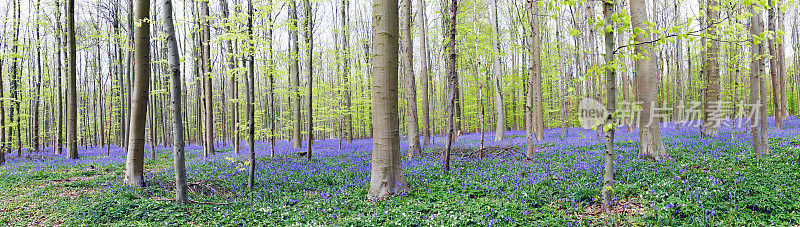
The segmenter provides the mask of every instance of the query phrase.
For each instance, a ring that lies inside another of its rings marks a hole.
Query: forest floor
[[[247,190],[247,154],[236,155],[230,147],[219,145],[217,155],[204,159],[197,145],[187,146],[187,169],[192,205],[172,205],[174,177],[170,147],[156,147],[156,158],[151,158],[149,149],[145,165],[147,188],[133,188],[122,185],[125,156],[122,150],[112,147],[109,157],[107,148],[83,148],[80,160],[70,160],[51,151],[7,157],[7,164],[0,168],[0,223],[7,225],[74,225],[97,224],[128,225],[345,225],[531,225],[546,226],[603,225],[641,226],[660,225],[795,225],[800,223],[800,167],[796,167],[800,140],[800,119],[794,117],[786,121],[783,130],[769,129],[771,153],[757,160],[750,150],[750,132],[723,127],[717,137],[701,138],[698,128],[661,127],[670,158],[659,162],[638,158],[638,135],[621,127],[616,138],[614,213],[602,213],[598,201],[601,188],[603,148],[594,131],[570,129],[567,137],[562,139],[560,129],[546,131],[546,139],[537,143],[535,157],[529,161],[523,156],[525,141],[520,131],[509,131],[505,140],[486,143],[488,156],[479,161],[474,155],[480,145],[477,134],[463,135],[455,145],[454,158],[451,173],[443,173],[439,152],[442,148],[443,137],[437,137],[434,144],[424,148],[424,157],[402,162],[409,191],[378,202],[366,200],[369,179],[371,143],[369,139],[356,140],[339,148],[339,140],[320,140],[313,143],[314,159],[310,161],[296,155],[302,149],[292,149],[287,141],[279,141],[276,148],[277,157],[270,159],[268,143],[257,143],[256,190]],[[493,137],[487,132],[487,141]]]

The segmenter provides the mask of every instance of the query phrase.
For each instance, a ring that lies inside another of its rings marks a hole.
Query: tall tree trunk
[[[131,112],[130,137],[129,146],[127,151],[126,168],[124,181],[126,185],[142,187],[145,185],[143,175],[145,140],[145,129],[147,114],[147,108],[149,100],[150,68],[150,24],[149,19],[150,5],[149,0],[137,0],[136,15],[136,19],[141,22],[135,31],[134,29],[135,41],[134,51],[135,59],[135,74],[134,95],[132,101]]]
[[[67,153],[68,158],[74,159],[78,159],[77,142],[77,94],[76,71],[76,45],[74,8],[75,10],[75,0],[67,0],[67,7],[66,11],[68,44],[67,46],[68,68],[67,90],[68,88],[67,107]],[[16,70],[16,61],[14,67]],[[16,93],[13,90],[12,93]],[[16,127],[18,130],[19,126]]]
[[[651,109],[655,107],[658,98],[656,85],[658,80],[654,71],[654,64],[650,59],[654,59],[652,48],[647,44],[651,39],[652,35],[644,34],[635,34],[634,40],[635,44],[634,53],[643,56],[635,61],[635,72],[638,89],[638,101],[642,102],[642,107],[639,123],[641,129],[639,134],[640,142],[640,154],[646,157],[660,160],[666,157],[666,152],[664,144],[661,138],[659,126],[661,120],[651,115]],[[647,21],[647,5],[645,0],[630,0],[631,16],[632,25],[634,29],[647,30],[647,26],[644,21]]]
[[[36,78],[34,83],[35,91],[32,102],[33,102],[33,110],[32,108],[33,116],[33,151],[39,152],[40,148],[40,138],[39,113],[41,91],[42,71],[41,50],[40,43],[41,45],[40,36],[40,6],[41,2],[36,0],[35,7],[35,34],[36,38],[35,42],[36,48],[36,59],[37,71]]]
[[[496,122],[495,135],[494,140],[499,141],[505,139],[505,117],[504,104],[502,90],[504,86],[502,84],[503,71],[501,59],[502,60],[500,55],[501,51],[499,41],[500,37],[497,10],[497,0],[493,0],[492,13],[492,20],[493,36],[492,40],[493,48],[493,66],[494,68],[493,83],[495,91],[494,94],[495,98]]]
[[[719,67],[718,58],[719,47],[716,35],[717,35],[716,31],[719,15],[718,4],[717,0],[706,0],[707,6],[705,6],[707,18],[707,35],[712,38],[707,38],[707,53],[705,67],[704,71],[707,75],[707,88],[705,94],[705,108],[706,116],[703,128],[703,134],[709,136],[716,136],[719,125],[719,116],[713,116],[721,110],[720,97]]]
[[[456,102],[458,94],[458,75],[456,69],[456,44],[455,46],[457,32],[456,27],[456,22],[458,9],[457,0],[451,0],[450,13],[450,18],[448,21],[448,34],[449,38],[448,47],[449,54],[448,67],[448,81],[450,84],[450,93],[447,110],[448,117],[447,130],[447,136],[446,147],[443,158],[444,162],[444,168],[445,172],[450,172],[450,152],[452,144],[457,136],[455,132],[455,117],[457,109],[456,107],[457,103]]]
[[[255,76],[254,65],[255,47],[252,43],[254,42],[248,42],[250,43],[247,47],[247,52],[246,50],[248,60],[247,89],[247,108],[248,130],[248,146],[250,158],[250,165],[248,171],[248,188],[252,190],[254,186],[255,164],[256,166],[255,153],[255,105],[254,107],[255,101],[254,95],[255,91]],[[250,41],[254,41],[253,28],[254,9],[252,0],[248,0],[248,9],[247,26],[248,38]],[[271,19],[271,10],[269,16]],[[274,157],[274,150],[273,155]]]
[[[57,113],[57,129],[54,148],[54,153],[59,154],[63,153],[63,126],[64,122],[63,116],[62,69],[62,53],[63,49],[61,23],[61,0],[55,0],[56,18],[56,34],[55,34],[57,53],[55,61],[56,69],[56,87],[57,99],[56,103]],[[5,130],[5,102],[0,100],[0,133],[3,138],[0,142],[0,152],[5,152],[5,143],[7,139],[4,134]],[[0,97],[4,97],[3,86],[1,81],[0,84]]]
[[[419,39],[417,52],[420,64],[419,73],[421,90],[422,92],[422,123],[423,145],[428,146],[430,145],[431,135],[429,96],[428,92],[429,86],[428,87],[429,74],[427,52],[427,21],[425,13],[425,2],[422,0],[417,0],[418,10],[416,16],[416,23],[419,34],[418,33]]]
[[[673,112],[675,113],[675,121],[680,121],[683,116],[682,116],[679,109],[685,109],[686,105],[687,105],[686,100],[683,82],[683,78],[685,73],[683,66],[684,61],[683,56],[683,47],[682,49],[683,39],[680,37],[678,37],[675,42],[676,48],[675,54],[676,58],[676,64],[677,72],[675,78],[675,84],[677,88],[675,91],[677,93],[675,97],[674,104]],[[681,23],[681,14],[679,10],[679,0],[674,0],[674,12],[677,12],[675,18],[675,25]],[[676,123],[674,128],[679,131],[680,124]],[[627,93],[627,90],[624,91]],[[627,96],[625,99],[627,100]]]
[[[268,5],[269,5],[267,14],[269,19],[268,25],[268,44],[269,52],[268,50],[269,58],[269,100],[269,111],[270,115],[269,118],[270,130],[269,137],[270,149],[270,153],[271,157],[275,157],[275,149],[276,134],[275,130],[276,126],[275,121],[275,114],[276,110],[274,100],[274,80],[275,62],[273,56],[273,26],[272,7],[273,3],[272,0],[268,0]]]
[[[289,31],[290,43],[289,55],[290,61],[289,69],[290,79],[290,93],[289,91],[292,114],[292,120],[293,124],[292,131],[292,140],[294,148],[299,148],[302,146],[301,141],[301,130],[300,123],[301,119],[300,108],[299,79],[299,53],[297,21],[297,8],[295,0],[290,0],[289,17],[290,15],[290,27]]]
[[[779,68],[778,43],[774,38],[768,40],[770,59],[770,67],[769,68],[772,91],[772,95],[773,113],[776,127],[781,129],[783,125],[782,118],[782,103],[781,80],[778,68]],[[777,16],[779,10],[777,10],[777,0],[769,0],[768,3],[770,5],[768,17],[768,29],[775,34],[777,31]]]
[[[762,132],[765,128],[763,124],[766,107],[763,95],[766,94],[763,80],[763,58],[758,57],[764,53],[763,46],[764,44],[753,38],[751,42],[750,81],[750,103],[753,108],[758,108],[750,111],[758,113],[753,120],[757,122],[750,122],[752,139],[752,150],[756,157],[761,157],[765,152],[766,148],[763,142],[764,133]],[[761,10],[756,9],[756,4],[750,5],[750,11],[752,15],[750,19],[750,34],[752,38],[762,33]]]
[[[211,42],[210,27],[211,20],[209,14],[209,9],[208,0],[200,0],[201,14],[201,32],[200,36],[201,40],[201,51],[203,87],[205,106],[205,136],[204,140],[205,144],[204,149],[204,157],[215,154],[214,122],[213,117],[214,113],[213,108],[213,99],[212,70],[210,59],[211,52],[210,48]]]
[[[233,50],[234,46],[228,38],[225,42],[225,48],[227,49],[228,69],[229,83],[231,87],[231,108],[230,107],[231,115],[231,123],[233,130],[231,137],[232,145],[234,148],[236,154],[239,154],[240,148],[240,139],[238,121],[239,117],[238,112],[239,103],[238,98],[238,84],[237,73],[235,72],[236,66],[235,54]],[[220,0],[220,5],[222,10],[226,32],[231,32],[231,24],[235,23],[229,14],[229,8],[226,0]]]
[[[604,171],[602,197],[603,207],[606,213],[610,211],[612,205],[614,158],[614,137],[616,126],[613,122],[613,114],[616,110],[616,79],[615,70],[612,65],[614,60],[614,49],[615,47],[613,30],[609,31],[605,30],[605,56],[606,64],[605,68],[607,95],[606,99],[607,115],[604,123],[611,126],[606,131],[606,126],[602,127],[605,132],[605,148]],[[612,0],[607,0],[603,2],[603,8],[604,20],[610,23],[613,21],[612,17],[614,13],[614,4]]]
[[[398,13],[398,1],[382,0],[375,0],[372,5],[373,13],[373,38],[375,45],[373,68],[374,80],[372,84],[372,97],[374,108],[373,113],[374,127],[373,153],[371,162],[370,187],[368,193],[368,198],[373,199],[383,198],[395,194],[402,194],[406,188],[406,182],[403,175],[399,139],[398,84],[398,44],[399,26]]]
[[[308,74],[308,93],[307,97],[308,101],[308,111],[309,115],[308,126],[308,138],[306,156],[309,161],[312,159],[313,128],[313,67],[313,16],[311,12],[312,8],[311,4],[309,0],[305,0],[305,25],[306,29],[305,32],[305,36],[307,47],[307,66],[306,70]]]
[[[420,155],[419,127],[418,123],[417,112],[416,82],[414,73],[412,33],[411,30],[412,5],[411,0],[403,0],[402,13],[402,30],[401,39],[404,55],[403,55],[405,86],[405,95],[407,103],[407,112],[408,136],[409,145],[408,152],[408,158],[410,159],[416,156]]]
[[[528,88],[526,102],[526,154],[529,159],[533,157],[534,149],[534,132],[537,140],[541,140],[543,137],[537,125],[538,119],[542,117],[541,106],[541,67],[540,62],[538,12],[537,2],[529,0],[527,4],[528,10],[529,25],[530,32],[528,38],[528,49],[530,56],[530,61],[528,73]]]
[[[172,11],[172,0],[163,0],[162,17],[165,27],[168,56],[168,61],[170,69],[171,78],[170,82],[172,86],[171,98],[173,117],[173,155],[176,185],[176,202],[179,204],[188,204],[186,173],[185,161],[183,124],[182,120],[182,104],[181,97],[182,91],[181,84],[180,57],[175,32]]]
[[[345,117],[344,115],[345,122],[345,126],[347,129],[347,135],[346,135],[348,143],[351,143],[353,139],[353,128],[352,119],[353,114],[351,96],[351,91],[352,91],[350,79],[350,52],[348,36],[349,38],[348,22],[350,16],[346,13],[349,9],[349,0],[342,0],[341,21],[342,37],[342,50],[344,51],[343,58],[343,74],[345,89],[344,87]]]

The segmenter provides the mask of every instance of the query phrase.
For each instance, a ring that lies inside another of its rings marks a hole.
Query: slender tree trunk
[[[451,0],[450,13],[450,18],[448,22],[449,38],[448,49],[449,53],[448,68],[448,81],[450,84],[450,94],[448,103],[447,112],[448,116],[446,148],[444,154],[444,172],[450,172],[450,152],[452,144],[457,136],[455,132],[455,117],[457,109],[456,106],[457,105],[456,101],[458,94],[458,75],[456,69],[456,51],[455,47],[456,37],[456,22],[458,9],[457,0]]]
[[[342,7],[341,14],[342,18],[341,22],[342,36],[342,50],[344,51],[343,58],[343,69],[344,87],[345,117],[344,115],[345,122],[345,126],[347,129],[347,135],[346,135],[348,143],[352,143],[354,130],[353,129],[352,119],[353,114],[351,96],[350,67],[349,63],[350,61],[349,34],[348,25],[349,15],[346,13],[349,9],[349,0],[342,0]]]
[[[638,88],[638,100],[643,104],[639,121],[640,131],[640,154],[646,157],[660,160],[666,157],[665,147],[660,135],[660,119],[650,115],[651,110],[657,102],[658,95],[656,86],[658,79],[654,72],[654,62],[648,59],[654,59],[652,48],[646,44],[651,38],[645,34],[636,34],[634,41],[636,44],[634,49],[635,54],[643,56],[645,58],[638,58],[635,62],[636,77]],[[647,3],[643,0],[631,0],[630,2],[632,27],[647,31],[647,26],[644,21],[647,21]]]
[[[240,148],[240,139],[238,123],[239,116],[238,115],[239,111],[238,110],[239,105],[238,98],[238,83],[237,74],[234,70],[236,69],[236,58],[233,50],[234,46],[229,39],[225,41],[225,45],[227,52],[226,56],[228,60],[228,69],[229,83],[231,87],[231,108],[230,107],[231,115],[231,123],[233,130],[231,140],[236,154],[239,154]],[[235,23],[229,14],[229,8],[226,0],[221,0],[220,3],[224,19],[225,27],[226,32],[231,32],[231,24]]]
[[[254,107],[255,101],[254,97],[255,89],[255,76],[254,66],[255,46],[250,42],[251,44],[247,46],[248,48],[246,52],[248,55],[248,63],[247,96],[247,107],[248,129],[248,146],[250,158],[250,165],[248,171],[248,188],[252,190],[254,186],[255,164],[256,166],[255,151],[255,105]],[[252,41],[254,40],[253,29],[253,25],[254,9],[252,0],[248,0],[248,10],[247,25],[248,39]],[[269,16],[271,19],[271,11]],[[274,149],[273,152],[273,157],[274,155]]]
[[[373,21],[373,38],[375,46],[373,69],[374,79],[372,85],[372,96],[374,108],[373,112],[374,126],[373,154],[371,163],[370,186],[367,197],[371,199],[379,199],[395,194],[403,194],[407,186],[403,175],[399,139],[398,84],[398,44],[399,29],[398,10],[398,1],[374,0],[372,5],[373,18],[381,18]]]
[[[502,90],[504,86],[502,85],[503,69],[500,55],[501,51],[499,41],[500,37],[499,30],[499,25],[497,11],[497,0],[493,0],[493,5],[491,10],[492,14],[492,20],[493,36],[492,41],[494,54],[493,55],[493,66],[494,68],[493,83],[495,91],[494,94],[495,98],[496,122],[495,135],[494,140],[499,141],[505,139],[505,114]]]
[[[76,71],[76,46],[74,10],[75,8],[75,0],[67,0],[66,12],[68,40],[67,50],[68,64],[68,75],[67,86],[68,90],[67,105],[67,148],[68,158],[74,159],[78,159],[77,142],[77,94]],[[13,90],[12,93],[16,93]],[[16,127],[18,130],[19,126]]]
[[[173,117],[173,154],[176,185],[176,203],[181,204],[188,204],[187,186],[185,160],[184,143],[182,103],[181,99],[182,87],[180,64],[180,57],[175,32],[172,11],[172,0],[163,0],[162,17],[165,27],[168,55],[168,61],[170,69],[172,90],[171,96]]]
[[[124,181],[126,185],[142,187],[145,185],[143,175],[145,140],[145,127],[147,115],[147,108],[149,100],[150,66],[150,22],[149,18],[150,7],[149,0],[137,0],[136,17],[140,24],[134,32],[135,38],[134,54],[135,56],[135,75],[134,94],[131,109],[130,139],[127,153],[125,177]]]
[[[35,91],[32,102],[33,102],[33,110],[32,108],[33,116],[33,152],[39,152],[40,148],[40,137],[39,112],[40,104],[42,73],[42,68],[40,40],[40,17],[39,19],[40,11],[40,1],[36,1],[35,6],[35,13],[36,11],[35,20],[35,34],[36,38],[35,42],[36,48],[36,59],[37,71],[36,78],[34,83]]]
[[[534,153],[534,132],[537,140],[541,140],[542,135],[537,127],[538,118],[542,118],[542,113],[539,111],[541,107],[541,72],[539,42],[538,9],[537,2],[529,0],[527,4],[528,9],[530,32],[528,38],[528,50],[530,54],[530,61],[528,73],[528,87],[526,103],[526,154],[529,159],[533,157]]]
[[[271,157],[275,157],[275,149],[276,134],[275,130],[276,126],[275,121],[275,115],[274,90],[274,80],[275,62],[273,56],[273,22],[274,18],[272,16],[272,0],[268,0],[269,5],[267,15],[269,16],[268,29],[268,34],[269,62],[270,60],[269,66],[269,109],[270,117],[269,115],[270,132],[269,137],[270,149],[270,153]]]
[[[402,27],[401,40],[404,54],[403,57],[405,85],[405,95],[407,103],[407,112],[408,136],[409,145],[408,152],[408,159],[411,159],[415,156],[420,155],[419,127],[418,123],[417,112],[416,82],[414,73],[412,33],[411,30],[412,5],[411,0],[403,0],[402,13]]]
[[[719,66],[718,59],[719,46],[716,38],[716,25],[718,22],[719,14],[719,10],[716,10],[718,3],[716,0],[706,0],[707,5],[705,8],[707,17],[707,35],[714,38],[707,39],[707,53],[704,72],[706,72],[707,78],[707,83],[705,94],[705,108],[706,116],[703,128],[703,134],[709,136],[716,136],[719,127],[718,120],[712,118],[718,118],[717,116],[713,116],[715,112],[719,112],[720,102]]]
[[[614,49],[615,47],[613,30],[610,31],[605,31],[605,55],[606,65],[605,69],[607,94],[607,115],[605,121],[605,125],[612,125],[606,131],[606,126],[602,126],[605,133],[605,148],[604,171],[602,197],[603,205],[605,212],[611,212],[613,188],[614,152],[614,137],[616,126],[613,122],[613,115],[616,109],[616,80],[615,69],[612,67],[614,59]],[[609,22],[613,21],[612,17],[614,13],[614,4],[612,0],[603,1],[603,12],[605,21]]]
[[[201,14],[201,32],[200,36],[201,40],[202,72],[205,107],[205,136],[204,140],[205,144],[204,149],[204,157],[215,154],[214,122],[213,117],[214,113],[213,108],[213,97],[212,72],[212,68],[210,60],[211,56],[211,52],[210,48],[211,42],[210,27],[211,20],[209,14],[208,0],[200,0]]]
[[[769,47],[769,55],[771,56],[769,59],[770,66],[769,68],[772,91],[772,95],[773,113],[776,127],[781,129],[783,125],[782,118],[782,102],[781,81],[779,69],[778,43],[775,39],[769,39],[768,43]],[[776,5],[777,0],[769,0],[770,9],[768,15],[768,30],[774,33],[777,32],[777,3]]]
[[[290,62],[289,68],[290,80],[290,91],[289,93],[291,102],[293,127],[292,136],[293,148],[299,148],[302,146],[301,141],[301,130],[300,123],[301,119],[300,108],[299,79],[299,50],[298,39],[297,22],[297,8],[295,0],[290,0],[289,17],[290,15],[290,30],[289,28],[290,46],[289,54]]]
[[[423,0],[417,0],[417,4],[418,6],[416,22],[419,39],[417,52],[420,64],[419,71],[422,101],[422,123],[423,145],[428,146],[430,145],[431,135],[429,96],[428,92],[429,86],[428,87],[429,74],[427,54],[427,24],[425,12],[425,4]]]
[[[308,104],[309,117],[308,124],[308,138],[306,156],[309,161],[312,159],[313,128],[313,68],[313,16],[311,13],[311,4],[309,0],[305,0],[305,28],[306,26],[305,36],[307,47],[307,66],[306,70],[308,74],[308,96],[307,94]]]

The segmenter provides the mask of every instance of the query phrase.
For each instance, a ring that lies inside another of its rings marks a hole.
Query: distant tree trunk
[[[40,1],[36,1],[35,6],[35,18],[35,34],[36,38],[35,42],[36,48],[36,60],[37,70],[36,79],[34,83],[35,91],[32,102],[33,102],[33,151],[38,153],[40,150],[40,127],[39,122],[40,114],[40,103],[42,76],[41,47],[40,34],[40,17],[39,19],[40,11]]]
[[[396,194],[402,194],[407,186],[403,175],[399,139],[398,85],[398,44],[399,29],[398,10],[398,1],[376,0],[372,2],[373,18],[380,18],[380,20],[373,20],[373,38],[375,45],[373,68],[372,97],[374,109],[372,113],[374,121],[374,129],[373,152],[371,164],[370,184],[368,199],[380,199]]]
[[[605,145],[604,176],[602,194],[603,207],[606,212],[610,212],[612,205],[614,162],[614,137],[616,126],[613,122],[613,115],[616,109],[616,79],[615,70],[612,65],[614,60],[614,49],[615,47],[613,30],[609,31],[605,31],[605,55],[606,65],[605,69],[607,94],[607,102],[606,104],[608,112],[604,124],[613,126],[606,130],[606,126],[602,126],[605,133]],[[608,0],[603,2],[603,8],[604,20],[608,22],[613,22],[614,6],[612,1]]]
[[[456,69],[456,52],[455,45],[457,32],[456,27],[456,22],[458,9],[457,0],[451,0],[450,13],[450,17],[448,25],[449,35],[448,52],[449,50],[448,73],[448,81],[450,84],[450,93],[447,110],[448,117],[447,130],[447,136],[446,147],[443,158],[444,162],[444,168],[445,172],[450,172],[450,152],[452,144],[457,136],[455,133],[455,119],[456,105],[457,105],[456,101],[458,93],[458,75]]]
[[[306,155],[307,160],[311,161],[312,157],[313,129],[313,68],[313,20],[312,9],[310,0],[305,0],[305,24],[306,28],[305,32],[305,36],[307,47],[307,66],[306,70],[308,74],[308,96],[307,94],[308,104],[309,117],[308,124],[308,139]]]
[[[171,96],[173,116],[173,154],[176,185],[176,202],[179,204],[188,204],[185,158],[184,145],[183,121],[181,94],[182,94],[181,85],[180,57],[176,39],[172,11],[172,0],[163,0],[162,17],[165,27],[168,55],[168,59],[170,69],[172,90]]]
[[[779,61],[778,71],[780,79],[781,103],[781,107],[782,113],[781,115],[784,121],[789,115],[788,107],[787,78],[786,72],[785,49],[784,45],[788,42],[788,38],[786,41],[779,42],[777,46],[778,56],[778,63]],[[778,28],[783,34],[787,34],[789,32],[785,29],[784,18],[784,11],[778,10],[777,20]],[[778,0],[778,4],[777,8],[780,9],[780,6],[783,5],[782,0]],[[782,40],[786,35],[780,35]]]
[[[57,110],[57,129],[54,147],[54,153],[59,154],[63,153],[63,126],[64,122],[63,115],[62,70],[62,53],[63,49],[61,23],[61,0],[55,0],[56,18],[56,34],[55,34],[57,53],[55,61],[56,69],[56,84],[55,84],[57,96],[56,106]],[[3,138],[0,142],[0,153],[4,153],[7,138],[5,138],[5,102],[0,100],[0,133]],[[3,87],[3,83],[0,81],[0,97],[4,97]]]
[[[124,181],[126,185],[140,187],[144,187],[145,185],[143,174],[145,141],[145,127],[147,115],[147,108],[149,100],[150,68],[150,20],[149,15],[150,7],[149,0],[137,0],[136,15],[136,19],[140,24],[134,32],[135,38],[134,55],[135,53],[135,75],[134,94],[131,109],[130,139],[127,153],[125,177]]]
[[[255,151],[255,99],[254,95],[255,91],[255,73],[254,68],[255,45],[251,44],[254,42],[248,42],[250,43],[247,47],[248,68],[247,91],[247,108],[248,130],[248,146],[250,158],[250,165],[248,171],[248,188],[253,190],[254,186],[255,164],[256,166]],[[250,41],[254,41],[253,28],[254,9],[252,0],[248,0],[248,9],[247,26],[248,38]],[[271,18],[271,10],[269,15],[267,16]],[[273,152],[273,157],[274,155],[274,149]]]
[[[407,103],[407,112],[408,136],[409,145],[408,152],[408,158],[410,159],[416,156],[420,155],[419,127],[418,123],[417,112],[416,82],[414,73],[412,33],[411,30],[412,5],[411,0],[403,0],[402,13],[402,27],[401,39],[404,55],[403,55],[405,86],[405,95]]]
[[[213,92],[211,57],[211,49],[210,51],[211,40],[210,29],[211,31],[208,0],[200,0],[201,15],[201,48],[203,80],[203,86],[205,106],[205,136],[204,140],[205,144],[204,149],[204,157],[215,154],[214,122],[213,117],[214,113],[213,108]]]
[[[297,23],[297,8],[295,0],[290,0],[289,14],[290,18],[290,27],[289,31],[290,43],[289,55],[290,61],[289,69],[290,79],[290,92],[289,92],[291,103],[292,113],[293,129],[291,138],[293,143],[293,148],[299,148],[302,146],[301,141],[301,134],[300,119],[301,121],[300,108],[299,81],[299,55]]]
[[[67,7],[66,12],[68,40],[67,50],[68,64],[68,75],[67,86],[68,90],[67,105],[67,154],[68,158],[74,159],[78,159],[77,142],[77,94],[76,71],[76,44],[74,11],[75,7],[75,0],[67,0]],[[14,69],[16,69],[16,60]]]
[[[759,108],[751,111],[757,111],[758,115],[755,119],[758,122],[750,122],[752,139],[752,149],[756,157],[760,157],[766,152],[767,148],[764,142],[765,133],[766,103],[764,102],[766,99],[766,89],[763,76],[763,58],[758,57],[764,55],[764,43],[760,43],[755,39],[751,39],[751,51],[753,55],[751,55],[750,72],[750,103],[753,108]],[[751,17],[750,24],[750,33],[751,37],[755,37],[762,32],[761,10],[756,10],[756,3],[750,6]]]
[[[533,158],[534,148],[534,133],[537,141],[542,140],[543,136],[538,127],[538,119],[542,117],[541,106],[542,108],[541,95],[541,66],[540,61],[538,11],[537,2],[529,0],[527,4],[529,15],[529,24],[530,32],[528,38],[528,50],[530,54],[530,61],[528,75],[528,87],[526,103],[526,154],[529,158]]]
[[[343,74],[345,89],[344,87],[345,117],[345,126],[347,129],[347,135],[346,135],[348,143],[352,143],[354,130],[353,129],[352,119],[353,114],[351,96],[351,91],[352,91],[350,79],[350,51],[348,38],[349,34],[348,26],[349,14],[345,13],[349,10],[349,0],[342,0],[342,7],[341,14],[342,18],[341,22],[342,36],[343,36],[342,41],[342,50],[344,51],[343,58]]]
[[[719,50],[719,46],[716,38],[707,39],[707,53],[705,67],[704,71],[707,75],[707,88],[705,92],[705,112],[706,120],[703,127],[703,134],[707,136],[715,136],[717,133],[719,125],[718,126],[717,121],[709,118],[720,106],[720,92],[718,54]],[[719,14],[719,10],[716,10],[718,4],[717,0],[706,0],[707,6],[706,5],[707,25],[708,27],[707,32],[709,37],[716,37],[716,25],[718,23]]]
[[[638,58],[635,62],[635,72],[638,88],[638,101],[642,102],[642,108],[639,121],[640,131],[640,154],[646,157],[660,160],[666,157],[665,147],[660,135],[660,119],[653,117],[651,120],[651,110],[656,104],[658,98],[656,85],[658,80],[654,71],[654,63],[647,59],[654,59],[652,48],[646,43],[652,39],[648,34],[635,34],[635,54],[640,55],[645,58]],[[645,0],[630,0],[631,16],[632,27],[646,31],[648,26],[644,23],[647,21],[647,5]]]
[[[499,141],[505,139],[505,116],[503,96],[502,91],[503,87],[502,82],[503,73],[501,58],[500,56],[501,52],[499,41],[500,37],[499,30],[499,25],[497,11],[497,0],[493,0],[492,13],[492,20],[493,36],[492,40],[493,48],[493,64],[494,68],[493,83],[495,90],[494,94],[495,98],[496,122],[495,135],[494,140]]]
[[[225,47],[227,50],[226,58],[228,59],[228,69],[229,83],[231,87],[232,102],[231,103],[231,123],[233,130],[231,137],[232,143],[236,154],[239,154],[240,148],[240,139],[238,123],[239,116],[238,115],[239,111],[238,110],[239,105],[238,96],[238,84],[237,73],[234,71],[236,67],[236,58],[233,50],[234,46],[229,39],[225,41]],[[221,8],[224,19],[225,27],[226,32],[231,32],[231,23],[235,23],[229,14],[229,8],[226,0],[221,0],[220,3]]]
[[[269,106],[270,114],[269,118],[270,130],[269,138],[270,148],[270,153],[271,157],[275,157],[275,142],[276,138],[275,125],[275,115],[274,90],[274,69],[275,63],[273,55],[273,25],[272,8],[268,6],[268,10],[267,14],[269,19],[267,32],[268,32],[269,63],[269,102]],[[268,5],[272,6],[273,3],[272,0],[268,0]]]
[[[677,88],[675,91],[677,94],[674,100],[674,105],[673,111],[676,117],[674,120],[676,121],[680,121],[679,117],[681,117],[679,108],[685,108],[687,104],[686,102],[683,81],[683,77],[685,73],[683,66],[684,59],[683,56],[683,50],[682,46],[683,40],[681,37],[678,37],[675,42],[676,48],[675,54],[676,58],[676,64],[677,72],[675,78],[675,84]],[[674,12],[678,12],[679,12],[679,0],[674,0]],[[681,14],[677,13],[677,16],[675,16],[675,24],[681,23]],[[679,124],[675,123],[675,129],[679,130]],[[626,96],[624,101],[627,101],[627,96]],[[626,94],[627,94],[627,90],[625,90]]]
[[[417,0],[418,10],[416,16],[417,16],[416,21],[417,27],[419,34],[419,40],[417,52],[420,64],[419,75],[422,94],[422,123],[423,145],[428,146],[430,145],[431,135],[430,113],[429,96],[428,92],[429,86],[428,87],[429,74],[427,54],[427,35],[426,37],[427,29],[425,11],[425,4],[423,0]]]
[[[779,66],[779,60],[777,44],[776,40],[774,38],[768,40],[770,60],[770,78],[772,90],[772,96],[773,112],[776,128],[782,128],[783,124],[782,119],[782,99],[780,71],[778,70]],[[777,11],[777,0],[768,0],[770,7],[768,17],[768,30],[774,33],[778,31],[776,25],[777,23],[776,17]]]

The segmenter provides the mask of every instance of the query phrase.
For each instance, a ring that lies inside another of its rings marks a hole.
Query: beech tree
[[[410,159],[416,156],[420,155],[419,128],[417,114],[417,110],[416,81],[414,73],[413,52],[413,45],[411,33],[412,0],[403,0],[402,13],[402,27],[401,41],[404,55],[403,56],[403,69],[405,81],[405,94],[407,105],[406,111],[407,115],[408,141],[409,141],[408,158]]]
[[[373,111],[374,127],[372,147],[373,147],[371,162],[370,186],[367,196],[371,199],[377,199],[404,192],[407,187],[403,172],[399,141],[398,82],[398,66],[399,8],[398,1],[388,0],[374,0],[372,6],[373,29],[374,38],[373,73],[374,77],[372,88]]]
[[[149,62],[150,60],[150,0],[137,0],[136,9],[136,20],[140,22],[134,31],[135,43],[134,49],[135,73],[134,93],[132,97],[131,108],[130,138],[129,144],[127,152],[125,178],[124,179],[125,184],[131,186],[144,187],[145,185],[143,173],[144,169],[145,127],[148,112],[149,92],[151,69]]]
[[[76,52],[75,21],[75,0],[67,0],[66,10],[67,36],[67,69],[68,73],[67,78],[67,87],[68,91],[67,102],[67,155],[69,158],[76,159],[78,158],[77,129],[77,105],[77,101]],[[16,60],[14,63],[14,67],[16,70]],[[13,85],[11,89],[15,89]],[[16,45],[14,47],[16,50]]]
[[[180,66],[180,57],[175,32],[172,5],[172,0],[163,0],[162,18],[164,23],[164,29],[166,33],[166,37],[168,53],[168,59],[170,71],[170,83],[172,87],[171,97],[173,116],[173,163],[175,172],[176,196],[176,203],[181,204],[188,204],[188,199],[185,161],[184,142],[184,135],[182,107],[181,97],[182,93],[182,86]]]
[[[658,102],[656,73],[654,73],[653,52],[650,42],[653,38],[653,35],[648,34],[648,29],[646,24],[647,18],[647,3],[643,0],[630,0],[630,16],[635,38],[634,39],[634,54],[639,55],[634,64],[636,78],[638,91],[637,94],[638,101],[642,103],[642,108],[638,123],[640,130],[639,134],[640,144],[640,154],[645,157],[661,160],[666,157],[666,150],[659,130],[660,119],[650,114],[652,109]]]

